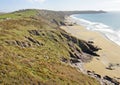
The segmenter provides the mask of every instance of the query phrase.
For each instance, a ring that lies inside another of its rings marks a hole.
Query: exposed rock
[[[39,46],[43,45],[43,43],[40,43],[40,42],[36,40],[31,37],[26,37],[29,41],[33,43],[38,45]]]
[[[65,26],[66,24],[64,22],[60,21],[60,25],[61,25]]]
[[[116,85],[120,85],[120,83],[114,79],[108,76],[104,76],[106,77],[103,77],[103,79],[107,80],[115,84]]]
[[[87,71],[88,76],[89,75],[92,75],[94,73],[90,71]]]
[[[79,39],[76,38],[72,36],[71,35],[70,40],[77,44],[79,43]]]
[[[60,33],[69,41],[71,41],[71,37],[68,35],[64,33]]]
[[[59,26],[60,25],[58,21],[54,19],[52,19],[51,22]]]
[[[101,75],[97,74],[94,75],[98,78],[101,79]]]
[[[115,70],[116,67],[120,67],[120,64],[119,63],[115,64],[110,63],[108,66],[107,68],[106,66],[106,69],[113,70]]]
[[[72,43],[68,43],[69,46],[71,50],[69,53],[71,57],[72,58],[76,60],[77,59],[79,59],[84,62],[90,61],[92,58],[91,56],[88,56],[84,54],[81,50],[77,48],[75,44],[71,42]]]
[[[82,61],[80,60],[82,59],[76,59],[72,58],[71,60],[70,58],[70,65],[73,67],[77,68],[78,70],[79,71],[85,74],[86,74],[86,70],[85,69]]]
[[[71,41],[79,46],[83,52],[90,54],[90,55],[99,56],[96,52],[95,54],[96,51],[101,50],[101,49],[85,41],[81,40],[78,39],[72,36],[67,35],[69,34],[62,33],[63,36],[69,41]]]
[[[15,41],[11,40],[12,41],[8,40],[4,42],[10,45],[16,45]]]
[[[77,63],[82,62],[78,59],[70,59],[70,62],[73,63]]]
[[[68,24],[68,26],[73,26],[72,22],[71,24]]]
[[[107,68],[106,66],[106,69],[111,70],[116,70],[112,67],[108,66]]]
[[[120,64],[117,63],[116,66],[120,67]]]
[[[9,40],[5,41],[7,44],[12,45],[19,46],[23,48],[30,47],[34,46],[33,45],[33,44],[39,46],[43,46],[43,43],[40,42],[30,37],[25,37],[30,41],[24,40],[23,41],[17,40]]]
[[[88,43],[93,44],[95,42],[91,41],[88,41]]]
[[[55,41],[58,42],[58,38],[57,40],[56,37],[53,35],[49,36]]]
[[[79,46],[82,50],[83,52],[96,56],[100,56],[94,52],[99,50],[100,49],[96,47],[91,44],[86,43],[85,41],[79,40],[79,43],[78,41]]]
[[[25,41],[12,40],[8,40],[10,41],[5,41],[7,44],[12,45],[23,47],[31,47],[32,46],[29,42]]]
[[[23,45],[21,41],[16,41],[18,40],[15,41],[18,46],[23,47]]]
[[[106,76],[102,77],[101,75],[97,74],[93,71],[87,71],[87,74],[92,77],[97,79],[101,84],[102,85],[120,85],[120,83],[116,80],[115,79],[108,76]]]
[[[29,33],[33,35],[39,36],[40,34],[41,33],[37,30],[28,30]]]
[[[101,75],[97,74],[93,71],[87,71],[87,74],[98,79],[101,79],[102,78]]]
[[[68,61],[66,58],[62,57],[61,61],[65,63],[69,62]]]
[[[86,42],[85,42],[89,47],[92,51],[97,51],[102,49],[100,48],[98,48],[98,47]]]

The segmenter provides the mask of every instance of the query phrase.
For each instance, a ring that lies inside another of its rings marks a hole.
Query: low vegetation
[[[69,40],[62,34],[70,35],[63,31],[63,30],[59,29],[59,26],[55,23],[53,19],[55,19],[58,23],[62,21],[63,17],[63,16],[57,14],[57,12],[44,11],[36,10],[20,10],[22,11],[18,11],[11,13],[0,15],[0,84],[3,85],[99,85],[99,82],[92,78],[78,71],[74,68],[69,65],[71,59],[71,53],[73,58],[76,58],[72,50],[74,46],[75,53],[76,51],[79,52],[82,56],[82,50],[78,44]],[[66,59],[67,63],[62,62],[62,59]],[[72,46],[68,44],[72,42]],[[45,16],[48,15],[47,17]]]

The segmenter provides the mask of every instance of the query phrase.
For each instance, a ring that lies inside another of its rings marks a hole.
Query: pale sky
[[[98,10],[113,11],[120,11],[120,0],[1,0],[0,3],[0,11],[4,11],[6,12],[13,11],[21,9],[26,9],[30,8],[41,9],[58,10],[56,11],[65,10],[69,11],[76,10]]]

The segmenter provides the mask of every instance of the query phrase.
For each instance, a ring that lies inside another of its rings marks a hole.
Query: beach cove
[[[76,24],[72,24],[74,25],[62,26],[61,25],[61,29],[62,29],[71,34],[71,35],[76,37],[77,38],[88,41],[92,41],[94,42],[93,44],[101,48],[103,50],[101,50],[97,52],[100,56],[101,57],[92,56],[94,57],[92,61],[84,64],[85,69],[90,71],[94,71],[96,73],[102,75],[100,76],[105,76],[105,75],[109,76],[113,78],[117,78],[120,82],[119,77],[120,79],[120,46],[119,46],[110,40],[105,37],[105,36],[100,33],[96,31],[92,31],[88,30],[84,27]],[[75,20],[72,21],[71,17],[68,17],[66,21],[68,23],[74,23],[76,22],[72,22]],[[108,68],[110,67],[111,69]]]

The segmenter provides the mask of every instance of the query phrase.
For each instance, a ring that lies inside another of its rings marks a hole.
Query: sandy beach
[[[101,57],[97,57],[93,56],[94,57],[92,61],[88,63],[85,63],[84,67],[88,70],[92,71],[96,71],[94,72],[97,73],[103,76],[107,75],[114,78],[120,78],[120,66],[117,65],[120,64],[120,46],[119,46],[113,42],[107,39],[105,36],[98,32],[94,31],[87,30],[87,29],[82,26],[78,25],[75,25],[75,24],[71,26],[62,26],[61,28],[72,35],[80,39],[86,40],[87,41],[91,40],[94,41],[94,45],[95,45],[101,48],[103,50],[101,50],[97,52],[100,56]],[[111,64],[113,64],[114,65],[112,70],[106,69],[106,67],[107,67]]]

